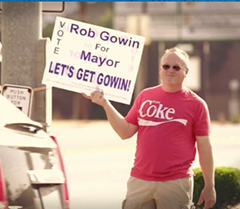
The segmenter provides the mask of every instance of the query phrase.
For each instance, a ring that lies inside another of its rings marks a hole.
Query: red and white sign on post
[[[24,86],[10,85],[7,84],[2,87],[2,95],[5,97],[12,103],[29,117],[30,117],[31,112],[32,100],[32,92],[33,92],[31,87]]]
[[[46,65],[42,82],[43,84],[81,93],[84,93],[88,95],[96,89],[100,89],[104,91],[104,94],[107,99],[127,104],[130,104],[141,57],[145,41],[145,37],[127,33],[111,29],[89,24],[60,17],[57,17],[55,23],[51,44],[49,48]]]

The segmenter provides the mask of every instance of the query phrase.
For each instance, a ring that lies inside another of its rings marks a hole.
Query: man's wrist
[[[102,106],[105,110],[110,104],[109,100],[105,99],[102,104]]]

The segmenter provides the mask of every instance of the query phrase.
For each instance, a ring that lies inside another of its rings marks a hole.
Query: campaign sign
[[[127,104],[130,104],[136,78],[145,41],[145,37],[140,36],[102,27],[73,20],[61,17],[57,17],[55,23],[49,54],[47,57],[46,66],[43,77],[42,83],[48,85],[76,92],[84,93],[88,95],[95,90],[103,90],[105,97],[110,100]]]

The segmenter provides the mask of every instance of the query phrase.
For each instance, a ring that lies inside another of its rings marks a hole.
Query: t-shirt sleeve
[[[127,122],[138,126],[138,114],[139,106],[140,94],[139,94],[135,100],[132,107],[129,111],[125,118]]]
[[[196,118],[194,126],[194,132],[195,136],[206,136],[210,134],[210,117],[208,107],[205,101],[201,101],[197,107],[196,116],[195,116]]]

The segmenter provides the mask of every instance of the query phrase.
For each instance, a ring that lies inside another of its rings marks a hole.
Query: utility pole
[[[91,102],[85,98],[80,94],[79,93],[75,93],[73,94],[72,107],[72,119],[81,119],[85,120],[89,119],[89,111],[91,104]],[[83,22],[86,22],[87,16],[87,2],[79,2],[80,7],[79,16],[79,20]]]
[[[41,82],[45,66],[46,52],[46,46],[49,39],[42,38],[42,2],[2,2],[2,68],[1,85],[10,84],[22,86],[27,86],[33,88],[33,103],[30,118],[43,124],[44,124],[46,129],[51,124],[52,114],[52,88],[45,88]]]

